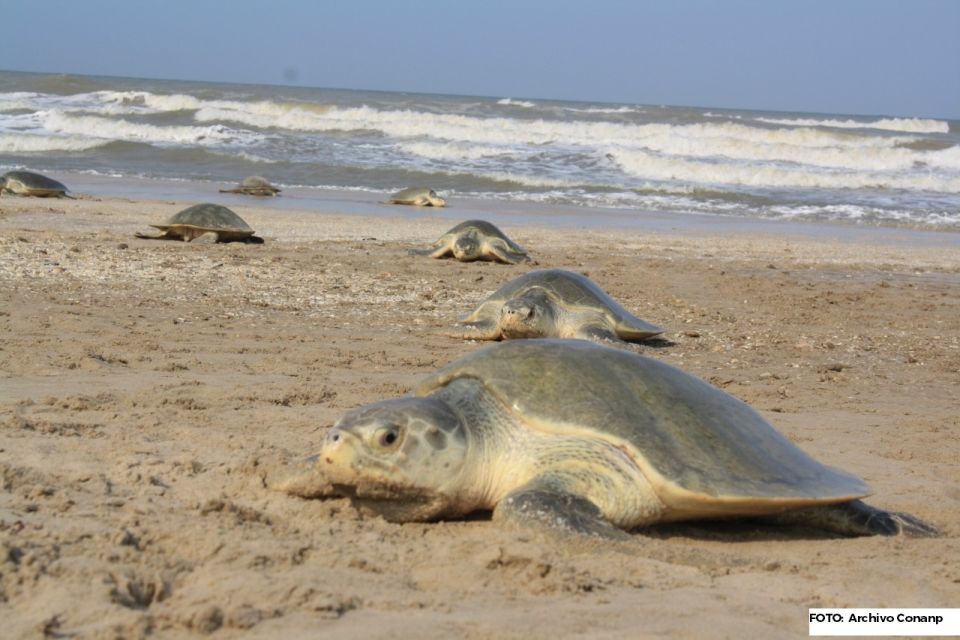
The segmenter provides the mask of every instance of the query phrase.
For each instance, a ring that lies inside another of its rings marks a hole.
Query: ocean
[[[282,187],[388,193],[409,185],[428,185],[453,202],[458,198],[539,203],[592,210],[612,208],[630,216],[664,212],[770,219],[826,221],[960,231],[960,121],[875,115],[812,114],[528,99],[514,96],[478,97],[256,85],[0,72],[0,172],[21,167],[50,174],[66,172],[232,185],[248,174],[262,175]]]

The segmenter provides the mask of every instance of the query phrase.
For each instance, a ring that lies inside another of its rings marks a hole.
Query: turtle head
[[[479,240],[475,233],[464,233],[457,238],[453,245],[452,250],[454,256],[457,260],[464,261],[470,261],[478,259],[481,253]]]
[[[501,308],[499,323],[502,335],[507,339],[520,338],[531,338],[555,335],[557,309],[547,292],[539,288],[534,288],[520,296],[508,300]]]
[[[393,522],[428,520],[443,514],[455,514],[457,482],[466,459],[467,445],[465,430],[458,416],[443,402],[430,398],[401,398],[364,406],[347,413],[329,431],[317,460],[321,472],[339,494],[349,497],[357,507],[368,509]]]
[[[427,199],[430,205],[436,207],[444,207],[446,203],[445,199],[437,195],[434,190],[430,190],[427,196]]]

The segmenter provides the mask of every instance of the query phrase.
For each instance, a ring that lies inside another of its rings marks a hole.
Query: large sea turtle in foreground
[[[279,487],[302,497],[347,496],[359,507],[396,522],[433,520],[492,509],[494,521],[542,529],[622,538],[622,531],[656,523],[699,519],[764,516],[846,535],[936,534],[934,529],[911,515],[880,510],[858,500],[871,492],[864,482],[849,473],[822,465],[790,442],[744,402],[668,364],[630,352],[578,340],[512,341],[486,347],[440,369],[417,386],[412,396],[376,403],[349,411],[328,432],[312,469]]]
[[[443,198],[439,197],[434,190],[426,187],[408,187],[392,195],[387,201],[388,204],[398,204],[420,206],[428,206],[441,207],[445,206],[446,202]]]
[[[274,196],[282,190],[272,185],[266,178],[259,176],[248,176],[242,180],[240,184],[234,188],[230,189],[220,189],[220,193],[231,193],[256,196]]]
[[[509,264],[515,264],[522,261],[532,261],[526,251],[507,237],[501,230],[491,223],[481,220],[467,220],[456,225],[439,238],[428,250],[411,250],[413,254],[441,258],[451,255],[459,261],[466,262],[479,260],[498,261]]]
[[[639,319],[624,308],[587,277],[580,274],[560,269],[546,269],[528,272],[508,282],[492,294],[470,314],[460,320],[461,330],[450,332],[456,337],[491,340],[519,338],[577,338],[614,342],[644,340],[662,333],[664,329]]]
[[[64,184],[40,174],[28,171],[17,170],[5,173],[0,179],[0,194],[7,193],[21,196],[70,198],[66,193],[68,189]]]
[[[146,239],[171,240],[181,240],[187,242],[221,243],[232,242],[242,242],[262,245],[263,239],[253,235],[254,231],[243,219],[231,210],[220,205],[209,203],[202,203],[187,208],[179,212],[161,224],[150,225],[164,232],[160,235],[149,236],[138,232],[135,237]]]

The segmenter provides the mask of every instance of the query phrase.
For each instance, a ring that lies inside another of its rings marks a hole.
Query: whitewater
[[[0,170],[26,168],[43,172],[80,171],[106,175],[231,183],[248,174],[263,174],[280,186],[388,192],[412,184],[430,185],[449,198],[513,200],[598,208],[682,212],[763,218],[825,220],[960,230],[960,125],[957,121],[878,115],[780,113],[704,108],[552,101],[513,96],[475,97],[14,73],[0,71]]]

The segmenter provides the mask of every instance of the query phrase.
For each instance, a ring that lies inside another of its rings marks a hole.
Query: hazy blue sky
[[[322,0],[144,1],[131,0],[0,0],[0,69],[260,83],[288,83],[326,87],[739,108],[960,118],[960,0],[663,0],[657,1],[573,0]]]

